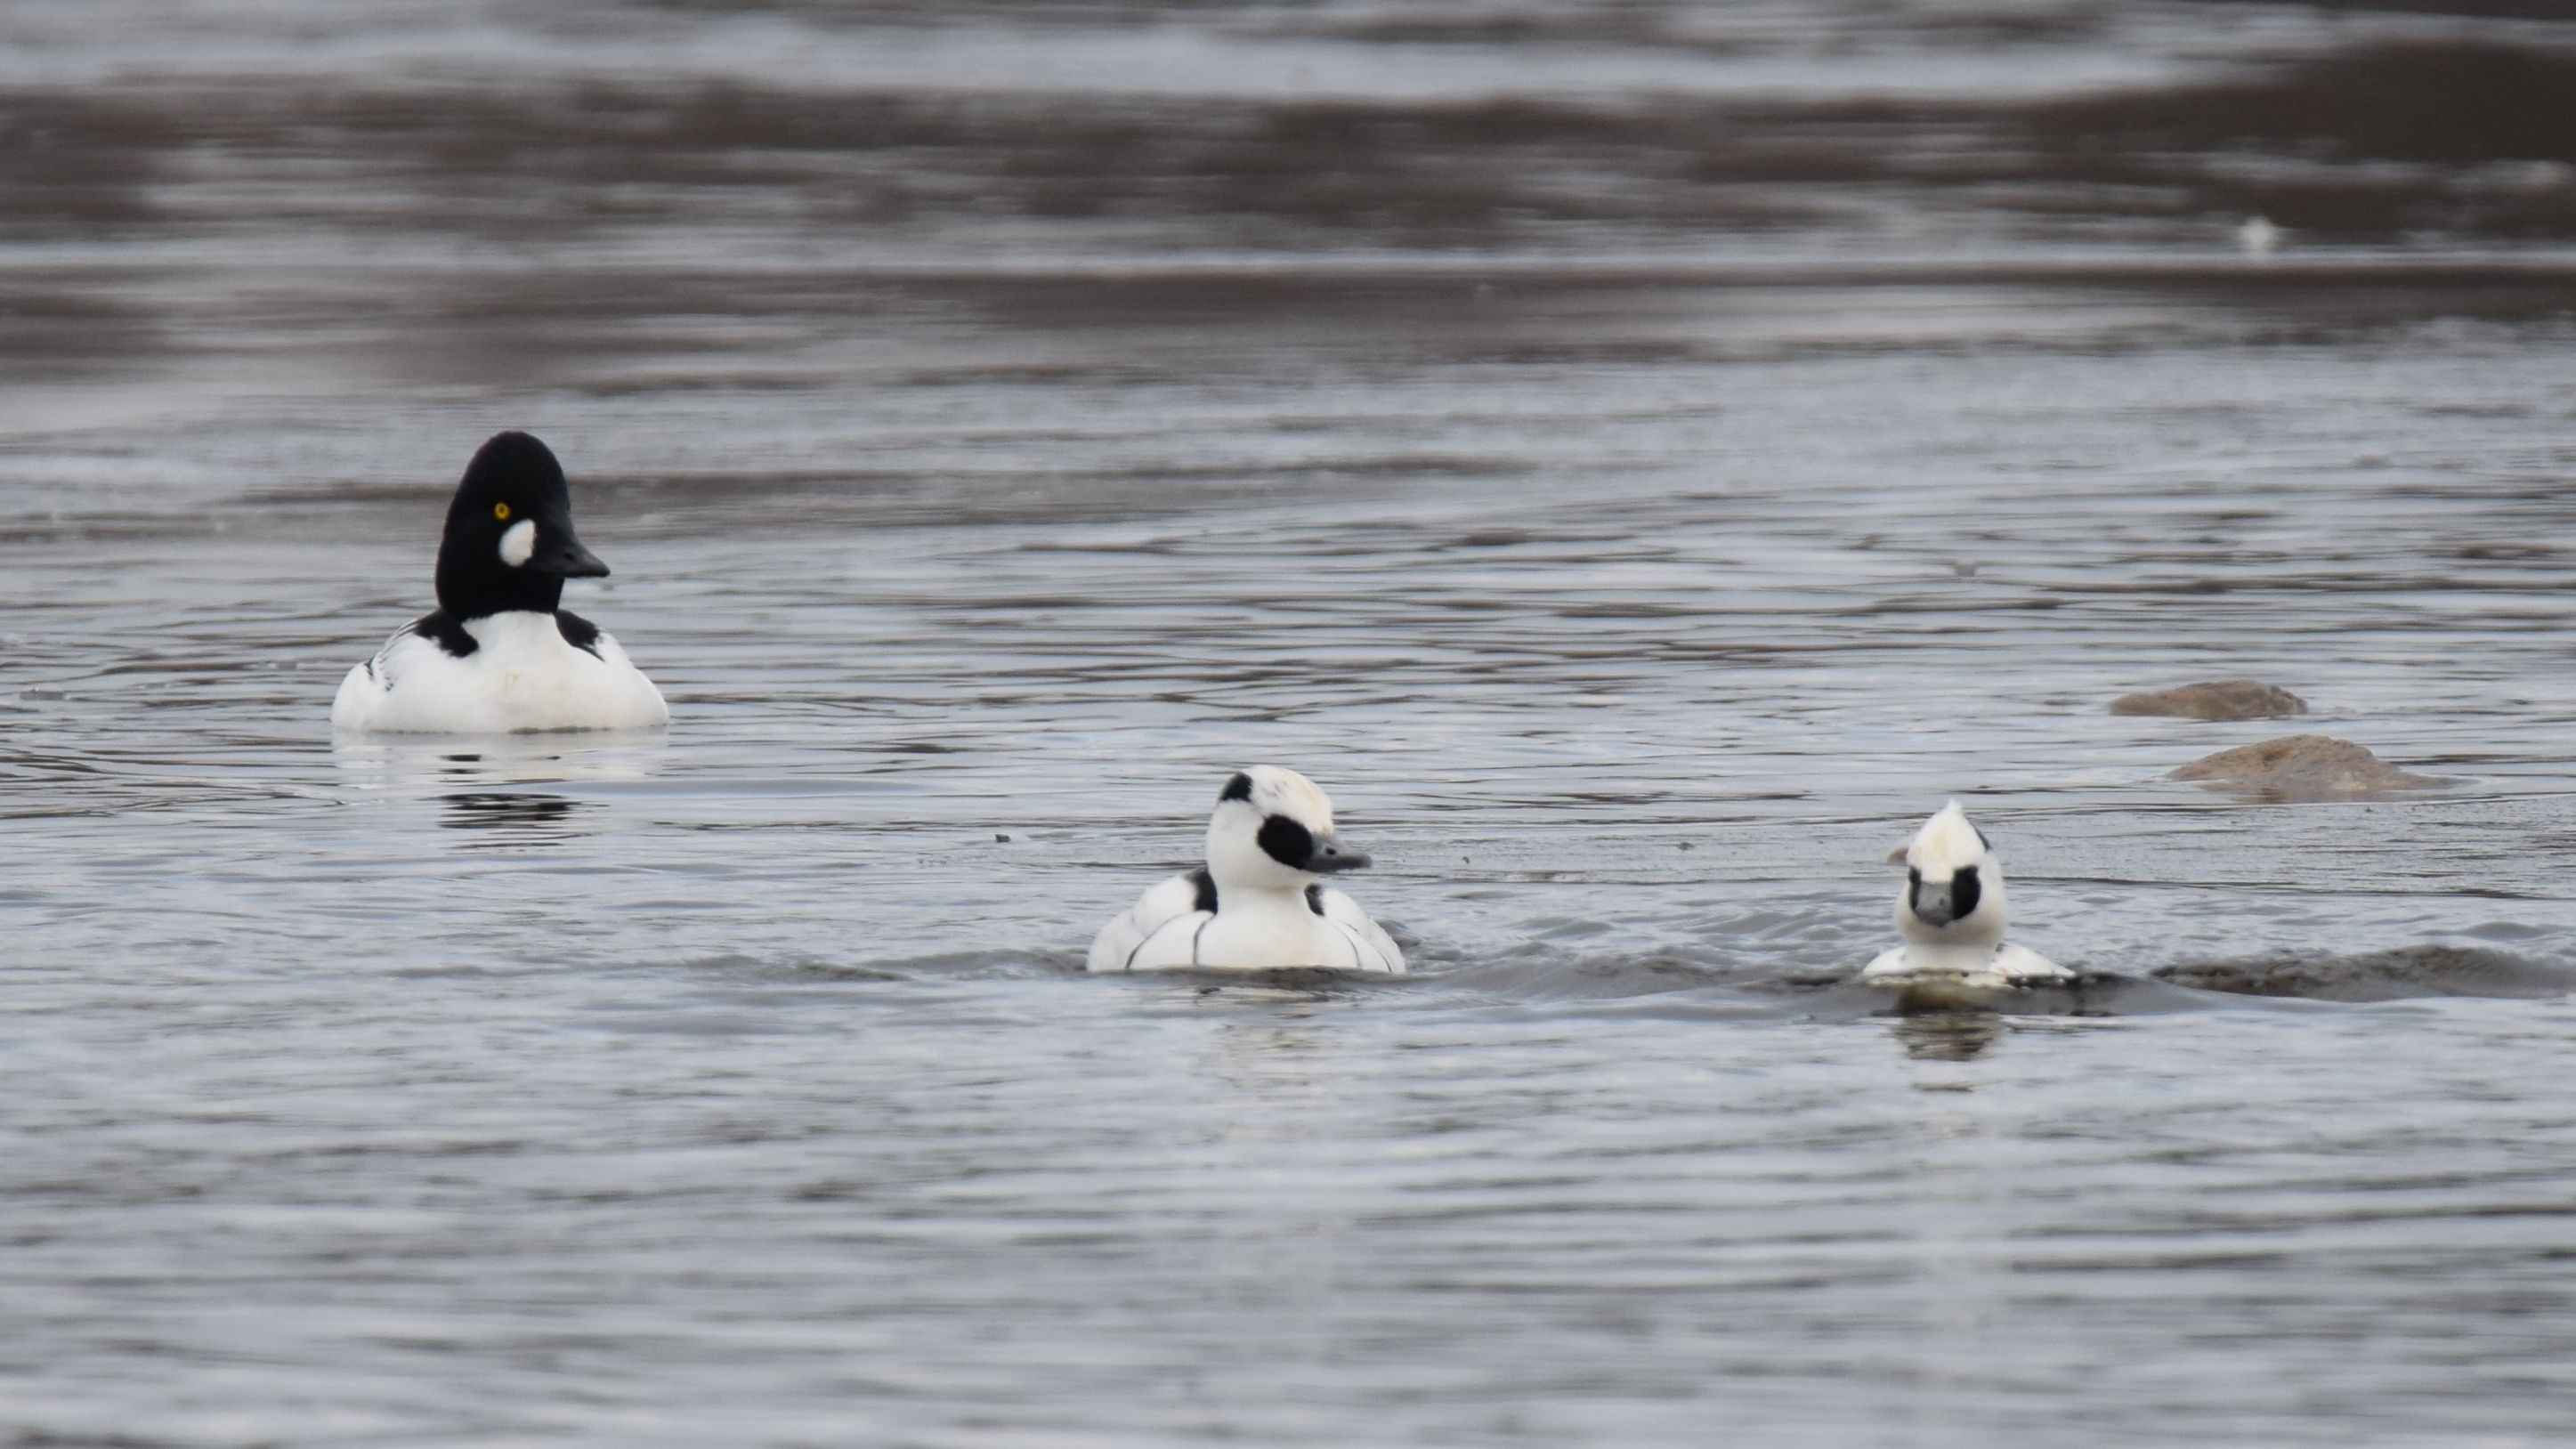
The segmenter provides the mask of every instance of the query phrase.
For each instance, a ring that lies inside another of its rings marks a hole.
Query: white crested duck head
[[[1257,765],[1233,776],[1221,792],[1207,835],[1207,866],[1219,893],[1231,890],[1301,891],[1322,875],[1367,867],[1370,857],[1341,843],[1335,833],[1331,802],[1324,792],[1300,774],[1277,766]]]
[[[2000,859],[1954,799],[1927,820],[1901,855],[1909,874],[1894,910],[1897,929],[1906,942],[1927,946],[1990,946],[2002,943],[2008,918],[2005,882]]]

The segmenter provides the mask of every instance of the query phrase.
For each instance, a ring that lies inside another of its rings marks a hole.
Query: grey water
[[[107,0],[0,8],[0,1442],[23,1446],[2558,1444],[2576,1421],[2576,632],[2576,23],[2549,4],[1948,3],[450,4]],[[480,440],[531,428],[566,461],[585,538],[617,571],[567,601],[617,634],[674,705],[661,734],[333,741],[338,678],[423,609],[444,495]],[[1352,884],[1415,958],[1398,981],[1086,978],[1090,932],[1191,854],[1225,774],[1261,760],[1312,774],[1378,867]],[[2010,868],[2019,941],[2095,974],[2087,988],[1982,1011],[1924,1011],[1837,983],[1892,938],[1890,848],[1956,796]],[[2282,803],[2165,779],[2207,752],[2301,730],[2356,740],[2442,789]],[[2109,715],[2117,694],[2239,675],[2297,691],[2308,716],[2232,724]]]

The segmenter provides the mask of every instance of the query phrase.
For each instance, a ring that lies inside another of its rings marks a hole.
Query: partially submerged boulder
[[[2251,679],[2233,679],[2197,683],[2159,692],[2127,694],[2112,702],[2110,712],[2117,715],[2171,716],[2213,721],[2227,721],[2294,716],[2307,713],[2306,701],[2288,691]]]
[[[2150,975],[2179,986],[2236,994],[2360,1002],[2443,996],[2564,997],[2576,980],[2565,967],[2490,948],[2427,943],[2341,956],[2324,953],[2281,952],[2261,957],[2171,964],[2154,969]]]
[[[2275,799],[2304,801],[2361,798],[2383,792],[2434,788],[2445,782],[2392,767],[2358,744],[2321,735],[2294,735],[2218,752],[2173,771],[2171,779],[2208,781]]]

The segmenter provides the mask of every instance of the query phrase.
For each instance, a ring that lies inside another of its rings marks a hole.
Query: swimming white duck
[[[1901,855],[1909,876],[1895,907],[1896,926],[1905,943],[1876,957],[1860,972],[1861,981],[1893,984],[1915,980],[1934,980],[1973,986],[1994,986],[2070,980],[2077,974],[2025,948],[2005,943],[2008,904],[2000,859],[1955,800],[1928,819]]]
[[[610,568],[582,545],[574,532],[566,476],[549,448],[530,434],[509,430],[487,441],[470,462],[449,508],[434,573],[439,608],[397,631],[372,659],[350,670],[332,710],[334,730],[410,733],[488,733],[641,728],[667,725],[670,713],[657,688],[634,666],[612,636],[558,606],[565,578],[608,576]]]
[[[1310,780],[1282,767],[1260,765],[1233,776],[1222,790],[1207,833],[1207,864],[1154,886],[1129,910],[1104,927],[1089,950],[1089,971],[1326,969],[1395,974],[1407,969],[1398,946],[1349,895],[1321,885],[1321,875],[1367,867],[1369,856],[1343,845],[1335,834],[1330,800]]]

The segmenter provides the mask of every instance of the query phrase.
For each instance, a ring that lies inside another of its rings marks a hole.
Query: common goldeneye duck
[[[532,435],[510,430],[487,440],[467,467],[447,514],[434,574],[439,608],[397,631],[372,659],[350,670],[332,710],[334,730],[416,733],[495,733],[657,727],[670,720],[663,698],[609,634],[558,606],[565,578],[608,576],[610,568],[582,545],[574,531],[566,476],[551,451]]]
[[[1087,968],[1094,973],[1185,969],[1242,970],[1318,968],[1390,974],[1406,970],[1399,947],[1350,896],[1321,884],[1321,875],[1367,867],[1368,856],[1341,843],[1334,831],[1331,802],[1317,786],[1292,770],[1262,764],[1232,776],[1221,792],[1208,830],[1206,864],[1149,889],[1135,906],[1105,926],[1091,947]]]
[[[1976,986],[1998,986],[2073,979],[2075,973],[2027,949],[2004,942],[2008,910],[2001,860],[1954,800],[1927,821],[1900,855],[1909,875],[1895,907],[1895,921],[1904,944],[1872,959],[1859,975],[1861,981],[1884,983],[1929,980]]]

